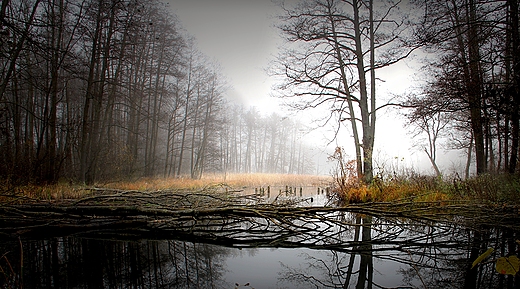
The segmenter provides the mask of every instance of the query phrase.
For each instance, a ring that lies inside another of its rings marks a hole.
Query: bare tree
[[[373,175],[372,157],[375,136],[376,114],[378,108],[376,104],[377,69],[389,66],[407,57],[416,47],[410,46],[403,36],[408,28],[402,15],[396,15],[400,2],[376,3],[372,1],[355,0],[351,1],[327,0],[303,1],[293,8],[284,7],[286,14],[280,17],[283,22],[279,27],[288,42],[294,45],[284,51],[277,60],[276,74],[284,77],[286,81],[279,87],[285,97],[298,96],[304,99],[296,108],[307,109],[329,104],[331,112],[341,122],[346,121],[350,123],[356,155],[358,177],[366,182],[371,182]]]
[[[506,27],[506,40],[505,55],[506,61],[505,65],[506,69],[506,81],[509,85],[509,89],[507,91],[508,98],[512,98],[511,117],[511,121],[512,127],[511,132],[512,136],[511,151],[511,156],[508,165],[508,173],[516,173],[519,160],[520,140],[520,55],[520,35],[519,0],[507,0],[507,17],[508,21]]]
[[[206,70],[207,75],[199,80],[201,82],[203,95],[201,95],[203,103],[201,104],[202,112],[201,117],[202,121],[197,129],[200,131],[196,144],[192,146],[192,150],[194,153],[194,158],[192,158],[192,164],[191,177],[194,179],[200,179],[208,164],[208,156],[214,153],[209,149],[212,147],[219,147],[215,145],[211,146],[212,141],[215,139],[219,126],[219,118],[223,100],[223,92],[225,89],[225,84],[219,78],[218,72],[214,70]]]

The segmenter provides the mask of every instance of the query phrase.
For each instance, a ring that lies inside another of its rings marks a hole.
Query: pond
[[[253,218],[253,221],[233,222],[213,228],[207,222],[204,229],[173,231],[168,235],[160,234],[155,236],[147,234],[145,239],[134,233],[103,231],[86,231],[70,234],[23,238],[3,236],[0,240],[0,288],[272,288],[518,288],[518,278],[497,274],[493,260],[518,250],[519,232],[512,229],[459,222],[456,217],[449,222],[436,222],[427,220],[377,216],[341,211],[332,211],[322,215],[316,214],[313,222],[305,218],[291,219],[286,223],[274,220]],[[496,249],[490,258],[471,270],[471,262],[488,248]],[[319,202],[323,196],[315,196],[314,203]]]

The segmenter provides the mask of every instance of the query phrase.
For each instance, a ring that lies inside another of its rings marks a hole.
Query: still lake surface
[[[335,212],[328,215],[339,223],[320,225],[318,230],[301,234],[296,233],[263,240],[256,235],[247,235],[253,228],[245,224],[237,242],[229,239],[225,242],[220,238],[175,236],[165,239],[141,239],[133,236],[102,234],[84,234],[24,239],[4,237],[0,239],[0,288],[513,288],[518,285],[519,280],[496,273],[493,260],[501,256],[519,252],[515,240],[520,238],[518,231],[500,227],[484,227],[455,220],[446,223],[400,218],[386,218],[356,214],[348,212]],[[491,247],[496,250],[491,257],[473,270],[469,270],[472,260]],[[248,243],[242,241],[252,237],[259,238],[256,242]],[[315,195],[312,200],[317,204],[323,196]]]

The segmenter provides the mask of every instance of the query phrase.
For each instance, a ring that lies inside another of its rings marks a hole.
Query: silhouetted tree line
[[[493,1],[453,0],[451,1],[417,1],[424,10],[422,22],[417,31],[417,36],[424,44],[430,59],[427,63],[430,78],[421,95],[410,98],[408,104],[415,107],[409,118],[412,124],[419,126],[428,136],[427,153],[435,168],[435,143],[438,137],[449,139],[451,148],[465,149],[467,153],[466,175],[469,174],[470,162],[475,161],[477,174],[492,172],[507,172],[512,174],[518,171],[520,99],[520,51],[519,0]]]
[[[196,49],[191,39],[167,6],[154,0],[7,0],[1,2],[0,21],[0,176],[10,181],[23,182],[52,183],[64,178],[83,183],[92,183],[99,180],[152,176],[189,176],[199,179],[205,171],[222,172],[306,172],[310,165],[303,154],[309,150],[302,146],[297,124],[275,115],[265,117],[254,111],[232,106],[224,100],[227,86],[216,64],[210,61]]]

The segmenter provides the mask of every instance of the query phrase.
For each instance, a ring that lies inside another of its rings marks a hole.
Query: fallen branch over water
[[[343,207],[315,207],[301,206],[302,199],[278,199],[274,202],[256,195],[234,195],[220,188],[207,188],[199,191],[164,190],[151,192],[93,189],[92,194],[82,199],[47,202],[36,201],[17,204],[13,202],[0,205],[0,234],[6,237],[13,236],[60,236],[74,234],[104,236],[126,236],[130,238],[180,238],[218,243],[246,244],[250,246],[264,244],[289,246],[338,246],[345,243],[342,236],[351,232],[353,228],[366,225],[355,222],[355,216],[360,214],[378,217],[379,222],[385,221],[389,227],[396,223],[412,226],[442,223],[449,227],[458,226],[477,229],[489,226],[497,226],[516,230],[520,228],[519,208],[512,206],[495,206],[464,202],[410,202],[354,204]]]

